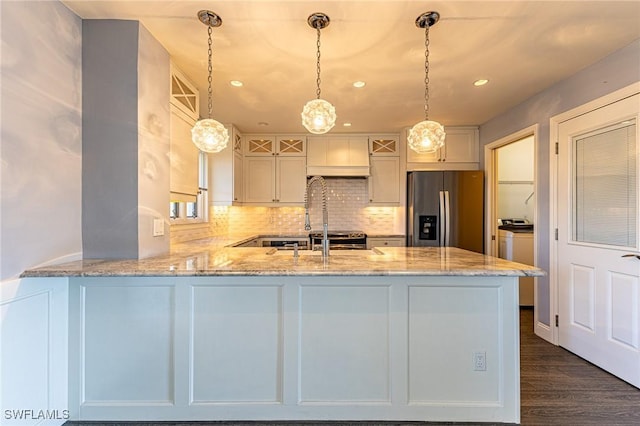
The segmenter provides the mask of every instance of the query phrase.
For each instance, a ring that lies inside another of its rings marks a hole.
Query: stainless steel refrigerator
[[[407,246],[451,246],[482,253],[484,252],[484,178],[482,171],[420,171],[407,173]]]

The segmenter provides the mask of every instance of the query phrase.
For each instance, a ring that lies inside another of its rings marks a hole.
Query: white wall
[[[67,416],[68,295],[66,279],[17,279],[22,270],[44,264],[81,258],[81,133],[82,97],[81,20],[59,2],[13,2],[1,1],[1,101],[0,267],[0,425],[63,424]]]
[[[533,222],[535,202],[534,185],[534,138],[531,136],[497,149],[498,161],[498,197],[497,214],[499,218],[523,218]]]
[[[501,115],[492,119],[480,127],[480,142],[482,146],[539,123],[539,130],[537,142],[536,162],[538,166],[536,204],[537,265],[548,272],[550,263],[549,252],[550,234],[549,199],[550,194],[549,169],[550,144],[554,142],[549,140],[549,123],[551,117],[624,87],[640,80],[640,38],[620,50],[536,95]],[[550,325],[551,311],[549,304],[549,276],[538,278],[538,306],[541,322]]]
[[[81,258],[81,106],[81,20],[58,2],[3,2],[1,6],[2,66],[1,80],[1,159],[2,163],[0,187],[0,280],[16,277],[25,269],[57,260]]]
[[[83,133],[82,137],[83,189],[82,222],[83,254],[85,258],[138,258],[167,253],[169,249],[168,220],[169,190],[169,54],[139,22],[122,20],[85,20],[83,24]],[[158,219],[165,223],[167,231],[163,236],[153,237],[153,219]]]

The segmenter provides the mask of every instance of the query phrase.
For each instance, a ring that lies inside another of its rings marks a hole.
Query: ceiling
[[[83,19],[138,19],[170,54],[174,62],[200,88],[202,116],[207,114],[207,28],[195,16],[200,9],[210,9],[222,17],[223,25],[213,29],[213,117],[224,123],[233,123],[244,133],[304,133],[299,117],[303,104],[316,97],[316,31],[307,25],[307,17],[314,12],[324,12],[331,18],[330,25],[321,31],[321,97],[335,105],[338,119],[332,132],[396,132],[424,119],[424,30],[415,27],[416,17],[431,10],[440,12],[441,20],[430,29],[429,118],[445,125],[479,125],[630,43],[640,37],[640,1],[499,1],[333,0],[121,1],[69,0],[62,2]],[[480,78],[490,80],[485,86],[475,87],[472,82]],[[230,80],[241,80],[245,86],[237,88],[230,85]],[[354,88],[352,83],[359,80],[367,82],[364,88]]]

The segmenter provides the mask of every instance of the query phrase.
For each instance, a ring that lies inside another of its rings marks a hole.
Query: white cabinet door
[[[450,128],[445,130],[447,132],[445,146],[441,155],[441,161],[452,162],[470,162],[477,163],[479,160],[479,151],[478,128]]]
[[[277,136],[276,139],[276,155],[281,156],[306,156],[306,136]]]
[[[241,152],[234,151],[233,160],[233,202],[239,203],[243,202],[243,158]]]
[[[244,186],[244,199],[245,203],[271,203],[275,202],[275,162],[273,156],[246,156],[244,160],[243,174]]]
[[[275,136],[261,135],[253,135],[245,137],[244,154],[248,156],[270,156],[276,154],[276,147]]]
[[[276,206],[284,204],[301,205],[304,200],[304,190],[306,183],[306,136],[294,135],[277,136],[269,135],[251,135],[245,137],[243,171],[244,205],[267,205]]]
[[[369,136],[369,149],[370,155],[375,156],[396,156],[396,157],[400,155],[399,144],[399,139],[398,135],[375,135]]]
[[[420,154],[410,149],[407,150],[407,156],[408,170],[420,170],[422,165],[432,165],[431,169],[437,169],[441,170],[452,169],[458,169],[462,166],[465,169],[477,169],[479,160],[479,132],[477,127],[445,127],[446,136],[444,147],[434,153]]]
[[[276,188],[276,202],[281,203],[291,203],[302,204],[304,201],[304,195],[306,183],[306,157],[278,157],[276,160],[276,180],[275,184]]]
[[[377,157],[373,156],[370,158],[371,164],[371,174],[368,179],[369,183],[369,200],[371,204],[375,204],[396,205],[400,203],[400,161],[399,157],[385,157],[387,156]]]
[[[242,173],[243,169],[242,158],[242,137],[235,127],[230,126],[226,128],[229,132],[232,143],[224,149],[218,153],[209,155],[210,200],[213,205],[238,205],[242,203],[243,199],[243,180]]]

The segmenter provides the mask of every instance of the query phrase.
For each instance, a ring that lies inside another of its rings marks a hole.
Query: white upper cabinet
[[[369,136],[369,151],[371,156],[389,156],[400,157],[399,143],[398,135],[376,135],[372,136]]]
[[[401,184],[402,186],[401,177],[399,139],[398,135],[374,135],[369,137],[370,168],[371,173],[368,179],[369,202],[373,205],[383,205],[396,206],[400,204]]]
[[[467,126],[463,127],[445,127],[446,136],[445,141],[445,146],[434,153],[426,154],[419,154],[410,149],[407,149],[407,170],[423,170],[470,169],[477,169],[479,166],[479,131],[477,127],[473,126]]]
[[[306,156],[306,136],[284,136],[262,135],[252,135],[245,137],[244,155],[249,156]]]
[[[199,119],[199,93],[196,87],[175,65],[171,64],[171,86],[170,90],[171,94],[170,102],[173,105],[185,114],[196,121]]]
[[[230,142],[226,148],[217,153],[209,154],[210,199],[211,205],[241,205],[243,201],[243,169],[242,136],[238,129],[231,125],[227,127],[230,138]]]
[[[306,136],[296,135],[292,136],[252,135],[244,138],[243,185],[244,205],[302,205],[304,201],[304,194],[306,183]]]
[[[381,156],[381,157],[371,157],[371,174],[368,179],[369,187],[369,202],[372,204],[389,205],[400,205],[400,161],[399,157]]]
[[[198,118],[198,92],[195,87],[178,68],[172,65],[171,70],[170,126],[170,197],[172,201],[196,202],[199,187],[199,151],[191,140],[191,129]]]

